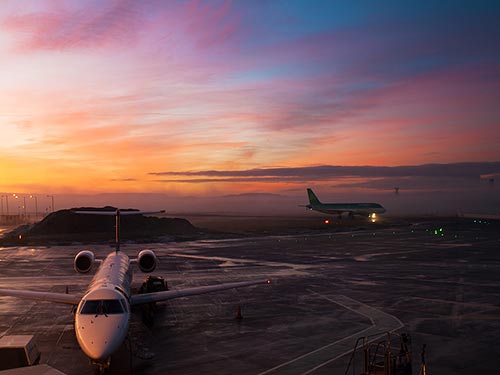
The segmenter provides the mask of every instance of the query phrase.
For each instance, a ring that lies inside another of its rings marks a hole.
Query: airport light
[[[438,228],[440,229],[434,229],[434,235],[438,235],[442,237],[444,237],[444,231],[443,227]]]

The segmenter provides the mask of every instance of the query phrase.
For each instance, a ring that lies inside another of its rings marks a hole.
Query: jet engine
[[[140,251],[137,257],[137,262],[141,271],[146,273],[153,272],[155,269],[158,262],[158,261],[153,251],[149,250],[144,250]]]
[[[81,251],[75,256],[74,261],[74,268],[77,272],[82,273],[86,273],[90,271],[95,260],[94,254],[92,251],[86,250],[82,250],[84,251]]]

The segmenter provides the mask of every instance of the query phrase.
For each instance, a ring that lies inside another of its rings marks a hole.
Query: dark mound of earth
[[[104,211],[115,212],[116,208],[107,206],[103,208],[96,208],[84,207],[58,211],[50,214],[41,221],[33,225],[22,226],[7,234],[1,239],[0,244],[9,245],[9,244],[53,242],[64,243],[77,241],[82,242],[115,241],[115,216],[78,214],[73,211]],[[174,239],[181,237],[191,237],[199,232],[188,220],[181,218],[160,218],[152,216],[134,215],[121,215],[120,220],[120,237],[122,241],[154,242],[163,240],[167,237]],[[130,209],[120,211],[138,211]]]

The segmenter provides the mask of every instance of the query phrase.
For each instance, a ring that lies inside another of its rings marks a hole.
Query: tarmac
[[[171,289],[257,279],[272,278],[272,284],[176,299],[158,305],[154,326],[149,328],[142,323],[140,311],[133,313],[128,339],[112,360],[111,374],[254,374],[344,374],[357,338],[365,336],[375,343],[385,337],[388,331],[409,333],[412,337],[413,373],[418,374],[422,344],[427,344],[427,372],[441,375],[483,373],[497,373],[500,366],[498,339],[500,335],[500,227],[498,222],[451,219],[441,220],[434,219],[394,221],[381,225],[324,225],[322,216],[312,216],[304,222],[295,220],[289,228],[279,218],[259,221],[260,229],[230,238],[142,245],[124,244],[121,248],[132,257],[145,247],[154,250],[161,262],[153,274],[165,277]],[[41,362],[68,374],[81,375],[94,374],[95,370],[81,351],[75,338],[71,308],[65,305],[0,297],[0,336],[12,334],[34,334],[41,354]],[[83,293],[92,275],[78,275],[73,269],[73,258],[79,250],[89,249],[102,258],[113,249],[106,245],[75,245],[69,246],[0,248],[0,288],[14,288],[58,292]],[[133,287],[138,288],[146,275],[135,269]],[[361,373],[361,354],[355,359],[356,370],[348,373]],[[277,221],[279,225],[262,230],[263,223]],[[235,319],[239,305],[243,319]]]

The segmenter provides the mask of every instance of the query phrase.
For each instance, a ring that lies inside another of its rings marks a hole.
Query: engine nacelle
[[[81,251],[75,256],[74,261],[74,268],[77,272],[81,273],[85,273],[89,272],[92,268],[93,264],[95,260],[94,254],[92,251],[86,250],[82,250],[84,251]]]
[[[143,250],[141,251],[140,251],[137,257],[137,262],[139,267],[141,271],[146,273],[153,272],[155,269],[158,262],[158,261],[153,251],[149,250]]]

